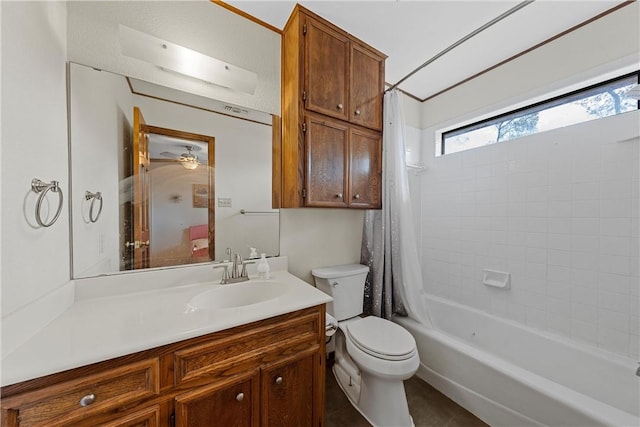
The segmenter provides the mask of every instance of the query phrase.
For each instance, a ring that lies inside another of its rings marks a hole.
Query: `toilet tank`
[[[344,320],[360,315],[363,311],[364,286],[369,269],[368,266],[357,264],[350,264],[346,265],[341,265],[317,268],[312,270],[317,288],[329,295],[333,297],[333,301],[327,304],[327,312],[339,321]]]

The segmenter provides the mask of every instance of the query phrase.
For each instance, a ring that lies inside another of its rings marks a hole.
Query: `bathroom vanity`
[[[264,301],[255,302],[256,287],[269,286],[268,282],[252,281],[230,285],[201,284],[79,302],[3,361],[4,375],[23,377],[35,372],[52,372],[2,387],[2,426],[226,426],[324,426],[325,332],[325,304],[330,298],[286,272],[276,272],[274,281],[285,284],[275,293],[264,292]],[[194,301],[217,301],[217,307],[194,307]],[[235,294],[231,298],[219,292],[229,289]],[[99,360],[102,354],[105,359],[84,365],[82,360]],[[242,300],[245,289],[255,296]],[[128,348],[139,350],[114,357]],[[213,293],[217,298],[201,298]],[[80,364],[70,369],[59,368]],[[112,311],[118,305],[121,311]]]

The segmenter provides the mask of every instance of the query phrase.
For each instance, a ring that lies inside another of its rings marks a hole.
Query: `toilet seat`
[[[385,360],[394,361],[406,360],[412,357],[417,353],[415,340],[411,334],[399,325],[387,320],[373,316],[369,316],[355,322],[347,324],[345,328],[349,339],[360,350],[374,357]]]

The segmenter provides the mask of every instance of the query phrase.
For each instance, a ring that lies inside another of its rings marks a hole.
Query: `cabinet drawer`
[[[319,331],[324,330],[324,326],[320,329],[320,314],[317,310],[308,314],[275,323],[269,323],[253,327],[232,335],[227,335],[202,345],[190,347],[174,353],[175,385],[202,377],[215,378],[225,378],[256,367],[276,357],[282,357],[290,354],[319,346]]]
[[[87,376],[11,397],[2,401],[3,414],[16,421],[16,424],[22,426],[60,426],[70,424],[75,420],[95,415],[102,411],[127,405],[159,393],[159,360],[155,358],[134,363],[118,368]]]

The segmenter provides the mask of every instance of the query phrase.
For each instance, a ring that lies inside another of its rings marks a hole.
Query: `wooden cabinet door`
[[[305,109],[345,120],[349,118],[349,104],[348,78],[350,42],[348,38],[315,20],[307,16],[305,22],[306,33],[304,37],[304,55],[305,59],[304,72],[304,88]]]
[[[305,206],[314,207],[347,207],[346,193],[347,173],[347,148],[348,126],[336,120],[311,116],[307,116],[305,123],[306,130],[305,135],[305,190],[306,194],[305,201]]]
[[[259,399],[259,371],[253,371],[247,374],[228,380],[207,385],[177,396],[175,400],[175,427],[259,427],[260,404]]]
[[[125,415],[119,417],[115,420],[99,424],[103,427],[160,427],[160,407],[157,405],[140,410],[137,410]]]
[[[348,195],[350,207],[367,208],[381,208],[381,175],[382,153],[381,146],[382,142],[380,133],[361,129],[351,128],[349,138],[349,148],[350,182]]]
[[[351,46],[350,95],[350,122],[370,128],[379,130],[382,129],[382,96],[384,89],[384,60],[358,44],[352,41]]]
[[[264,368],[262,374],[262,427],[315,427],[314,419],[318,416],[317,411],[314,406],[315,391],[319,385],[315,379],[317,378],[314,368],[318,363],[318,352],[313,353],[279,362],[273,365]]]

